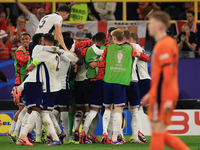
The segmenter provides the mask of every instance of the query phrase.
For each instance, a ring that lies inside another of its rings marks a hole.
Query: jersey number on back
[[[45,16],[42,20],[40,24],[39,25],[40,30],[41,29],[45,23],[47,18],[49,17],[47,16]]]
[[[57,65],[56,70],[57,71],[59,71],[59,56],[56,56]]]

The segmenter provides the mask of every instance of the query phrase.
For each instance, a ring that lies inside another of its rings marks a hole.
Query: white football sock
[[[99,114],[98,112],[95,118],[94,118],[91,124],[89,129],[89,133],[92,133],[90,134],[95,135],[95,131],[99,121]]]
[[[142,131],[141,122],[140,113],[138,111],[138,130],[143,133]]]
[[[16,123],[13,119],[12,122],[11,126],[9,130],[9,133],[12,134],[13,133],[16,126]]]
[[[57,135],[60,135],[62,131],[61,130],[56,118],[54,114],[52,112],[50,113],[49,114],[49,115],[52,121],[56,131]]]
[[[138,117],[139,119],[138,113],[139,113],[137,108],[135,109],[130,109],[131,115],[131,123],[132,133],[132,137],[134,137],[134,140],[138,140]]]
[[[22,138],[26,138],[27,135],[30,130],[31,132],[34,127],[37,119],[37,118],[41,116],[40,115],[37,111],[32,111],[27,120],[27,122],[23,129],[22,131],[21,129],[21,134]]]
[[[108,134],[107,130],[109,122],[110,122],[111,112],[110,110],[105,110],[103,116],[103,135],[104,133]]]
[[[59,125],[60,125],[60,115],[59,111],[58,111],[54,109],[51,111],[53,113]]]
[[[25,106],[24,108],[20,113],[18,117],[17,124],[16,122],[15,130],[14,130],[17,136],[18,134],[19,136],[19,130],[22,124],[23,117],[24,117],[27,111],[27,109]]]
[[[94,110],[90,110],[90,111],[85,120],[82,131],[84,130],[87,135],[87,132],[93,120],[96,116],[98,112]]]
[[[111,139],[112,139],[113,129],[113,123],[114,113],[114,109],[113,111],[112,109],[111,116],[108,127],[108,138]]]
[[[30,115],[27,111],[24,117],[23,116],[22,123],[20,133],[21,136],[21,132],[25,126],[27,122],[27,120]]]
[[[78,129],[79,131],[79,127],[81,123],[83,116],[83,112],[80,110],[78,110],[75,115],[74,118],[74,124],[73,125],[75,130]]]
[[[120,113],[116,113],[114,114],[113,125],[113,131],[112,140],[115,141],[117,140],[117,137],[121,131],[122,118],[122,114]]]
[[[68,112],[67,111],[63,111],[62,113],[61,111],[61,120],[63,128],[63,130],[66,135],[65,140],[68,141],[69,139],[69,123]]]
[[[123,129],[123,120],[124,122],[123,118],[123,114],[122,117],[122,121],[120,133],[122,137],[123,138],[124,138]]]
[[[37,117],[36,124],[36,135],[40,140],[41,138],[41,133],[42,125],[42,121],[41,117]]]
[[[50,113],[52,112],[48,111],[42,111],[41,114],[42,120],[47,131],[52,137],[54,141],[59,141],[59,139],[54,128],[54,126],[49,114]]]
[[[85,112],[82,122],[82,128],[84,126],[85,120],[86,118],[89,113],[90,112]]]

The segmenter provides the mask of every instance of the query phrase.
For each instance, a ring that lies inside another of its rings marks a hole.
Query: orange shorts
[[[176,104],[174,102],[173,109],[166,113],[164,112],[163,105],[164,107],[163,102],[161,102],[160,107],[159,109],[158,103],[155,103],[149,104],[148,109],[148,119],[151,121],[155,122],[164,121],[166,125],[170,125],[171,123],[171,117]]]

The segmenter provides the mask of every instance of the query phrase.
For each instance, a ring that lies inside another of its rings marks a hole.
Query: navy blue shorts
[[[128,85],[126,88],[127,100],[127,102],[130,102],[130,106],[133,108],[135,108],[140,106],[140,95],[139,91],[138,82],[131,82],[129,87]]]
[[[67,108],[71,107],[70,92],[71,91],[67,88],[68,89],[62,89],[59,91],[58,91],[54,104],[54,108],[58,107],[63,108]]]
[[[42,108],[44,109],[53,110],[54,108],[54,102],[56,98],[58,92],[46,92],[48,93],[43,93],[43,97]]]
[[[101,80],[96,80],[98,81],[90,81],[93,82],[91,95],[89,105],[90,103],[90,107],[92,107],[101,108],[103,104],[103,83],[105,83]]]
[[[138,81],[138,85],[140,93],[140,99],[142,99],[142,97],[146,94],[147,94],[150,89],[150,84],[151,80],[149,79],[143,79],[145,80],[140,80]]]
[[[36,106],[41,107],[42,103],[43,95],[42,84],[39,82],[28,82],[24,84],[24,92],[26,96],[26,104],[28,108]]]
[[[105,81],[103,87],[104,95],[104,99],[103,104],[106,108],[107,107],[114,103],[114,106],[122,106],[126,105],[126,86],[124,85],[117,84],[105,83]]]
[[[88,106],[91,94],[92,86],[92,82],[89,81],[89,79],[82,81],[75,81],[75,100],[76,106],[80,107],[83,106]]]

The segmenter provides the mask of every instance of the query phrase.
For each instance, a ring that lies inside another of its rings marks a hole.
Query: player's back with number
[[[38,55],[37,59],[39,59],[42,64],[41,68],[42,70],[43,83],[43,87],[44,91],[42,92],[55,92],[60,90],[61,89],[61,85],[59,76],[60,60],[59,55],[54,53],[50,53],[45,51],[43,51]],[[44,83],[45,82],[47,83]]]
[[[38,27],[36,31],[36,33],[52,33],[54,31],[55,27],[55,25],[59,25],[62,26],[63,18],[57,13],[52,13],[54,14],[50,14],[45,16],[41,19]]]

